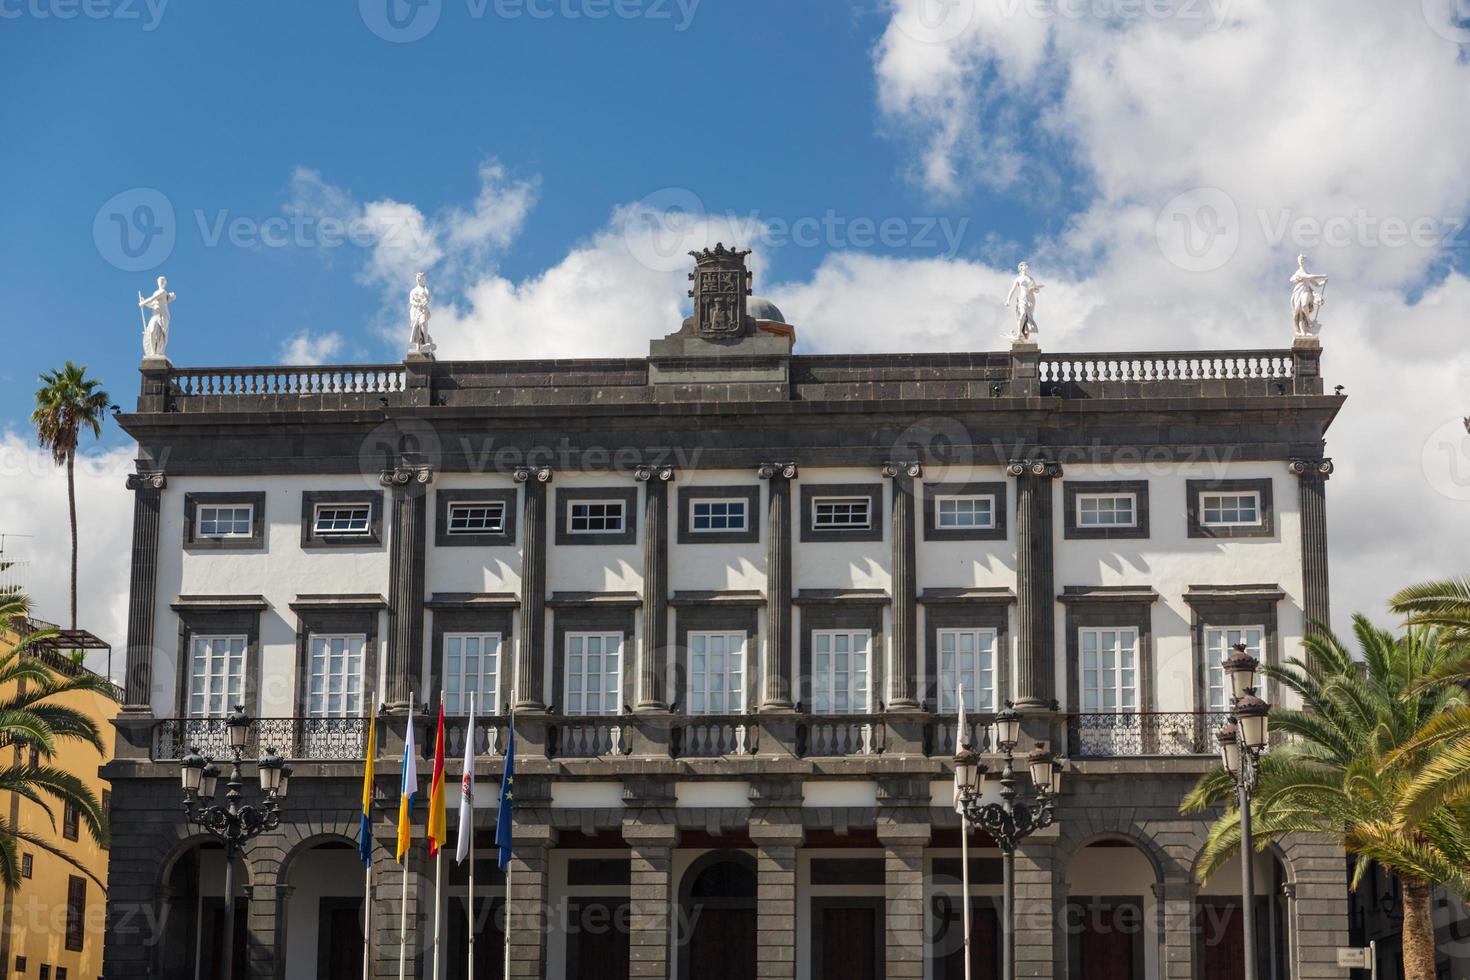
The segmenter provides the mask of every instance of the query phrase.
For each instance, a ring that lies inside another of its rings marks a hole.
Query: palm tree
[[[82,742],[105,754],[99,726],[83,712],[56,700],[62,696],[80,692],[118,700],[117,688],[108,680],[88,671],[54,672],[37,654],[45,641],[57,636],[55,630],[21,629],[19,643],[0,656],[0,745],[15,749],[9,765],[0,764],[0,791],[10,791],[38,806],[55,827],[54,804],[76,808],[92,839],[105,846],[108,836],[106,817],[97,798],[77,776],[53,764],[59,743]],[[10,823],[7,816],[0,814],[0,884],[10,891],[22,884],[19,848],[22,843],[55,855],[87,875],[105,890],[105,884],[77,860],[44,837]],[[17,592],[0,594],[0,625],[24,624],[29,601]]]
[[[1403,891],[1403,958],[1406,980],[1435,980],[1435,943],[1429,894],[1436,883],[1470,900],[1470,806],[1463,797],[1422,812],[1405,807],[1407,794],[1419,774],[1436,764],[1444,746],[1421,737],[1441,712],[1470,706],[1466,691],[1457,685],[1420,683],[1459,656],[1433,629],[1417,628],[1398,638],[1379,630],[1359,614],[1353,622],[1361,663],[1331,634],[1306,637],[1304,655],[1261,671],[1301,697],[1302,709],[1272,708],[1273,731],[1286,733],[1290,739],[1262,758],[1251,811],[1259,845],[1296,832],[1331,835],[1356,859],[1352,883],[1355,889],[1372,862],[1398,877]],[[1180,808],[1187,813],[1224,805],[1227,811],[1213,825],[1201,859],[1200,878],[1207,878],[1239,849],[1240,830],[1232,777],[1221,766],[1204,775]]]
[[[1424,583],[1404,589],[1390,599],[1390,607],[1394,612],[1406,615],[1411,625],[1427,625],[1441,628],[1456,642],[1470,641],[1470,577]]]
[[[83,429],[90,429],[94,436],[99,436],[105,412],[111,400],[107,393],[99,388],[100,381],[86,376],[86,366],[78,367],[68,360],[63,369],[40,375],[41,388],[36,392],[36,406],[31,418],[37,429],[39,445],[51,450],[54,464],[66,466],[71,540],[70,593],[70,628],[77,629],[78,545],[74,468],[79,437]]]

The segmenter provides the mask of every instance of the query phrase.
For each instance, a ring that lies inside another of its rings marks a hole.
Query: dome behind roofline
[[[788,322],[777,306],[770,300],[762,296],[750,295],[747,300],[747,315],[758,321],[766,321],[786,324]]]

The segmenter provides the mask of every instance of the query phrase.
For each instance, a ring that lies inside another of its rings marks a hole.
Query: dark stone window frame
[[[449,634],[476,633],[500,633],[500,648],[497,660],[497,693],[500,703],[487,710],[480,704],[475,709],[480,716],[503,714],[505,706],[511,699],[510,683],[513,677],[515,642],[514,628],[518,611],[514,606],[481,608],[433,608],[431,619],[431,648],[429,652],[429,703],[436,703],[443,689],[444,677],[445,637]]]
[[[553,610],[552,638],[553,648],[550,660],[553,671],[553,686],[552,703],[558,713],[566,714],[566,638],[569,633],[619,633],[622,637],[619,688],[622,699],[617,713],[596,717],[614,717],[624,714],[622,707],[632,705],[636,695],[637,675],[635,639],[635,609],[630,606],[614,605],[559,607]]]
[[[1131,712],[1113,712],[1119,714],[1149,713],[1155,711],[1155,663],[1152,622],[1152,610],[1157,598],[1141,599],[1136,597],[1137,590],[1131,588],[1114,598],[1108,598],[1105,590],[1089,589],[1084,593],[1064,593],[1061,599],[1065,606],[1068,701],[1064,707],[1071,712],[1080,714],[1084,710],[1081,701],[1081,647],[1079,633],[1082,629],[1113,629],[1132,628],[1138,632],[1138,707]]]
[[[923,538],[930,541],[1006,540],[1008,535],[1007,485],[1004,481],[992,482],[946,483],[923,483]],[[993,498],[993,526],[989,528],[942,528],[938,526],[937,498],[949,496],[988,496]]]
[[[1064,538],[1075,540],[1107,540],[1146,539],[1150,537],[1149,496],[1149,484],[1147,480],[1129,481],[1079,481],[1063,480]],[[1132,527],[1092,527],[1079,525],[1077,509],[1079,497],[1096,494],[1107,495],[1133,495],[1135,523]]]
[[[802,711],[813,711],[812,683],[814,632],[834,630],[855,631],[870,631],[869,707],[848,712],[854,714],[879,711],[885,700],[882,695],[886,689],[885,636],[883,629],[884,603],[864,602],[800,605],[800,647],[795,691]]]
[[[800,540],[804,543],[881,541],[884,536],[885,513],[883,503],[883,483],[852,483],[848,484],[801,484]],[[862,529],[853,528],[819,529],[814,526],[813,504],[818,498],[869,498],[870,527]]]
[[[364,490],[345,491],[302,491],[302,506],[301,548],[305,550],[316,549],[380,549],[383,545],[383,523],[384,495],[382,491]],[[316,506],[323,504],[365,504],[369,506],[369,529],[366,535],[317,535],[314,530]]]
[[[1014,598],[999,598],[989,601],[975,600],[958,603],[924,604],[925,665],[922,680],[921,699],[926,710],[940,712],[938,677],[939,644],[937,635],[941,629],[993,629],[996,633],[995,652],[995,694],[990,712],[998,711],[1010,697],[1010,609]],[[985,713],[976,705],[967,705],[967,710],[976,713]]]
[[[387,608],[385,601],[342,597],[339,602],[323,601],[319,604],[293,604],[291,608],[296,618],[296,667],[297,677],[295,700],[297,717],[308,716],[311,639],[313,635],[364,635],[364,650],[362,703],[364,711],[373,711],[381,697],[374,687],[378,674],[379,624],[381,612]]]
[[[262,550],[266,549],[265,534],[265,519],[266,493],[262,491],[225,492],[212,491],[208,492],[187,492],[184,496],[183,548],[188,551],[243,550]],[[226,504],[250,505],[252,509],[251,534],[244,537],[207,537],[198,534],[198,511],[201,506],[217,506]]]
[[[636,542],[638,517],[637,510],[638,492],[636,487],[576,487],[572,488],[557,488],[555,492],[555,543],[559,546],[632,545]],[[624,526],[621,532],[572,533],[570,529],[570,506],[573,502],[604,501],[622,502],[624,509]]]
[[[484,489],[435,489],[435,526],[434,547],[481,547],[514,546],[517,540],[516,516],[519,491],[513,488],[488,488]],[[497,533],[480,532],[463,534],[452,534],[448,531],[451,505],[462,503],[500,503],[504,508],[502,531]]]
[[[1194,690],[1194,711],[1201,713],[1211,710],[1207,707],[1207,659],[1206,631],[1211,628],[1261,626],[1264,631],[1262,646],[1263,662],[1272,665],[1281,663],[1281,649],[1278,604],[1285,599],[1285,592],[1274,586],[1261,586],[1261,591],[1236,596],[1202,591],[1211,587],[1190,587],[1201,592],[1185,594],[1184,598],[1191,610],[1191,639],[1195,677]],[[1268,702],[1279,703],[1279,687],[1275,681],[1267,680],[1265,697]]]
[[[260,620],[263,609],[252,604],[232,607],[221,605],[212,608],[176,606],[178,621],[178,665],[174,702],[176,718],[187,718],[192,641],[195,636],[245,635],[246,639],[242,691],[246,712],[259,716],[259,681],[261,656],[260,633]]]
[[[676,656],[672,658],[673,680],[670,697],[679,714],[693,718],[702,717],[688,713],[688,684],[690,651],[689,634],[705,632],[743,632],[746,637],[744,672],[744,713],[751,713],[759,698],[759,609],[753,606],[709,604],[675,607],[675,628]]]
[[[677,518],[677,541],[680,545],[754,543],[760,541],[760,485],[717,485],[678,486],[676,494]],[[694,503],[701,500],[717,500],[740,499],[746,502],[747,527],[742,531],[694,531],[691,511]]]
[[[1240,538],[1275,537],[1275,528],[1273,492],[1274,481],[1268,477],[1260,478],[1213,480],[1188,480],[1186,485],[1188,533],[1189,538]],[[1213,492],[1228,493],[1243,493],[1254,492],[1258,494],[1261,521],[1258,525],[1236,526],[1211,526],[1203,524],[1200,495]]]

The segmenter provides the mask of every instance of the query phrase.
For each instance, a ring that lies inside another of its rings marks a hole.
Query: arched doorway
[[[1159,871],[1149,856],[1130,840],[1111,838],[1094,841],[1074,853],[1067,866],[1067,901],[1065,925],[1067,940],[1068,980],[1149,980],[1160,976],[1160,911],[1155,890],[1160,880]]]
[[[756,862],[752,855],[744,851],[723,850],[704,855],[692,864],[683,877],[680,888],[680,914],[675,933],[679,954],[679,976],[685,980],[754,980],[756,973],[756,897],[757,885]]]
[[[287,977],[317,977],[323,980],[362,980],[364,870],[354,841],[333,834],[301,844],[282,862],[281,879],[290,889],[284,925],[284,952],[278,951]]]
[[[217,980],[221,975],[222,950],[220,946],[224,922],[224,848],[212,839],[200,837],[182,844],[161,866],[159,894],[163,900],[159,915],[160,940],[156,945],[152,975],[163,980]],[[248,946],[248,865],[237,856],[235,864],[235,926],[233,934],[233,977],[246,977],[246,954]]]

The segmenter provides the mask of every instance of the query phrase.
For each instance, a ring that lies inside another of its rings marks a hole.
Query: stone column
[[[430,467],[402,465],[381,474],[381,484],[391,490],[392,523],[390,555],[389,640],[384,701],[391,710],[405,711],[421,683],[424,640],[425,563],[427,490],[434,474]]]
[[[758,476],[769,484],[766,531],[767,539],[767,596],[768,626],[762,667],[764,696],[760,705],[760,711],[791,711],[794,706],[791,690],[792,656],[792,568],[791,481],[797,477],[798,469],[795,463],[778,464],[768,463],[758,467]]]
[[[252,980],[278,980],[284,976],[286,908],[292,889],[289,885],[263,883],[244,887],[243,894],[248,902],[246,948],[246,976]]]
[[[548,826],[515,827],[514,847],[509,872],[512,877],[508,918],[510,954],[510,980],[541,980],[545,975],[546,964],[547,906],[549,852],[554,843],[555,831]]]
[[[1330,838],[1313,835],[1293,835],[1282,841],[1285,857],[1293,879],[1287,912],[1287,931],[1294,955],[1294,976],[1347,978],[1349,972],[1335,965],[1336,948],[1348,945],[1347,863],[1340,845]],[[1265,941],[1265,934],[1258,934],[1258,943]]]
[[[1303,603],[1307,635],[1321,632],[1313,623],[1330,624],[1327,536],[1325,506],[1325,484],[1335,469],[1331,459],[1292,459],[1289,470],[1298,477],[1299,490],[1303,579]]]
[[[653,822],[644,817],[631,822],[625,819],[622,833],[630,848],[629,976],[633,978],[665,978],[669,976],[669,966],[672,881],[672,850],[678,836],[677,828],[670,822]]]
[[[635,472],[635,479],[644,484],[643,533],[643,581],[641,641],[639,651],[639,698],[636,711],[667,711],[668,600],[668,488],[675,475],[671,467],[639,467]]]
[[[550,468],[523,468],[514,470],[513,479],[524,487],[521,526],[522,544],[521,599],[515,680],[515,710],[520,711],[544,712],[546,576],[547,536],[547,493],[554,474]]]
[[[752,824],[750,835],[757,848],[757,980],[791,980],[795,977],[796,941],[796,899],[797,851],[804,839],[804,829],[798,824]]]
[[[161,494],[166,485],[166,477],[162,472],[140,473],[127,476],[126,487],[134,493],[134,512],[128,625],[127,629],[125,711],[151,712],[152,658],[153,658]]]
[[[919,709],[917,572],[915,497],[922,468],[918,462],[884,464],[882,472],[891,482],[892,596],[894,651],[888,708],[895,711],[915,711]]]
[[[884,825],[880,822],[878,836],[885,849],[885,977],[889,980],[921,979],[924,975],[925,955],[924,849],[930,840],[930,826],[922,823]]]
[[[1194,975],[1195,921],[1195,902],[1198,890],[1197,884],[1190,877],[1172,878],[1154,886],[1155,897],[1161,908],[1163,939],[1162,961],[1160,971],[1163,980],[1190,980]]]
[[[1017,977],[1058,979],[1066,975],[1057,969],[1065,960],[1064,900],[1065,890],[1061,882],[1061,870],[1055,867],[1055,850],[1052,840],[1044,837],[1031,837],[1019,844],[1015,857],[1015,971]]]
[[[1043,459],[1011,461],[1007,468],[1016,485],[1018,654],[1014,702],[1023,710],[1051,710],[1056,700],[1054,634],[1055,598],[1053,562],[1052,481],[1061,476],[1061,464]]]

